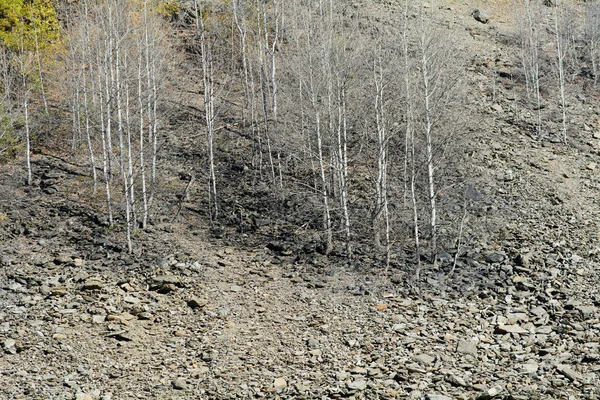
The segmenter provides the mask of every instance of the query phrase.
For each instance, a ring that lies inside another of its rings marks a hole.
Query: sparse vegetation
[[[495,398],[596,398],[600,393],[598,325],[600,247],[596,244],[600,227],[598,160],[600,142],[598,1],[510,0],[483,2],[283,0],[81,0],[64,2],[6,0],[0,4],[0,377],[0,398],[152,398],[163,399],[216,398]]]

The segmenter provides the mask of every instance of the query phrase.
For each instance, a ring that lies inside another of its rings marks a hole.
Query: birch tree
[[[525,0],[524,5],[524,19],[521,24],[522,61],[526,76],[526,82],[528,83],[527,92],[528,97],[532,91],[535,99],[537,120],[536,128],[538,137],[541,137],[541,132],[542,118],[541,111],[540,72],[540,48],[541,44],[539,20],[539,5],[536,3],[532,4],[531,0]]]
[[[560,105],[562,116],[562,130],[561,128],[563,142],[567,144],[566,111],[565,80],[565,57],[566,57],[569,44],[567,35],[565,33],[564,17],[563,4],[558,4],[554,7],[553,14],[554,31],[556,50],[556,60],[557,76]]]
[[[592,68],[592,73],[594,82],[594,86],[597,86],[599,78],[599,69],[598,64],[600,56],[600,2],[596,1],[589,1],[585,3],[585,35],[586,49],[588,53],[588,58]]]

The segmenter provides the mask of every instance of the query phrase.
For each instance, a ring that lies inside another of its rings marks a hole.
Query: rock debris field
[[[597,398],[600,324],[597,309],[597,273],[585,259],[574,254],[559,261],[556,249],[513,256],[510,252],[492,251],[462,260],[448,281],[434,270],[425,270],[426,283],[411,288],[409,274],[398,271],[385,277],[380,269],[361,268],[371,260],[361,255],[353,268],[343,267],[343,260],[305,253],[301,245],[278,253],[267,248],[245,249],[226,246],[214,239],[199,240],[203,232],[185,232],[169,222],[151,227],[140,240],[144,255],[128,255],[106,234],[103,220],[61,192],[46,194],[42,188],[23,188],[8,168],[3,169],[0,190],[1,273],[0,278],[0,397],[8,399],[172,399],[281,398],[538,399]],[[66,174],[62,186],[74,178]]]
[[[582,96],[570,100],[571,125],[577,127],[567,147],[555,135],[538,140],[526,128],[535,125],[535,113],[519,112],[509,77],[518,73],[518,58],[506,54],[506,18],[491,19],[487,13],[477,13],[487,24],[474,21],[470,6],[458,5],[443,11],[457,16],[457,36],[474,56],[466,74],[469,107],[478,120],[474,134],[473,171],[481,183],[476,192],[486,210],[485,225],[474,212],[464,236],[478,238],[458,257],[442,251],[437,267],[427,266],[416,283],[410,266],[385,271],[367,251],[356,251],[352,263],[340,256],[323,256],[298,238],[281,247],[278,243],[241,243],[224,234],[215,237],[205,225],[161,219],[136,235],[134,254],[127,254],[121,229],[110,229],[99,205],[77,194],[83,169],[51,156],[34,155],[34,186],[23,186],[21,165],[0,166],[0,399],[128,399],[456,399],[598,399],[600,395],[600,277],[598,271],[598,200],[600,193],[596,168],[600,130],[598,109]],[[165,171],[176,177],[177,169],[167,158]],[[493,97],[483,95],[478,88],[494,86]],[[560,120],[547,121],[558,128]]]

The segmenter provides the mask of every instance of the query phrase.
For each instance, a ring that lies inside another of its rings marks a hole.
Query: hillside
[[[82,77],[95,71],[110,80],[109,57],[91,58],[92,51],[105,51],[103,43],[71,48],[84,73],[61,76],[80,89],[81,120],[98,127],[89,148],[96,152],[97,192],[93,188],[83,124],[79,124],[79,149],[72,151],[69,103],[59,100],[72,86],[48,85],[49,115],[34,119],[30,185],[23,156],[3,161],[0,172],[0,399],[232,399],[236,398],[327,399],[596,399],[600,394],[599,245],[599,193],[600,111],[592,64],[585,58],[592,3],[534,7],[535,39],[539,45],[539,98],[527,66],[525,8],[510,1],[423,2],[405,9],[403,2],[360,1],[340,5],[340,14],[303,13],[305,3],[285,6],[275,0],[265,11],[263,23],[249,7],[247,48],[261,50],[246,60],[225,45],[243,38],[245,24],[234,25],[234,12],[210,3],[198,13],[193,2],[180,2],[167,27],[157,20],[155,32],[122,28],[129,35],[141,34],[124,54],[140,55],[137,64],[116,60],[115,70],[134,74],[115,86],[112,112],[115,178],[109,185],[114,215],[109,213],[101,156],[106,125],[102,114],[88,118],[97,107],[107,113],[101,90]],[[561,105],[558,64],[553,55],[554,19],[558,10],[574,22],[565,42],[563,100]],[[152,140],[156,137],[158,173],[147,223],[144,228],[141,177],[150,171]],[[142,137],[128,142],[137,159],[119,152],[117,134],[136,129],[140,116]],[[90,12],[85,26],[68,28],[70,34],[100,31]],[[434,174],[437,225],[432,223],[429,173]],[[433,86],[431,109],[421,96],[427,78]],[[152,97],[152,72],[161,73],[160,96]],[[435,120],[432,142],[426,134],[429,115]],[[151,47],[143,39],[152,36],[166,48]],[[32,111],[43,113],[42,100],[32,100]],[[435,161],[428,170],[428,142]],[[244,81],[243,63],[251,66]]]

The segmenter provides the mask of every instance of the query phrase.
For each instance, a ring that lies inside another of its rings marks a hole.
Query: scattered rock
[[[536,373],[539,367],[539,366],[537,363],[533,362],[529,362],[529,363],[521,365],[520,369],[522,373],[527,374]]]
[[[196,309],[200,309],[205,307],[208,303],[207,299],[199,297],[195,297],[187,301],[187,305],[191,308]]]
[[[456,351],[459,353],[468,354],[477,357],[477,343],[471,340],[462,340],[458,343]]]
[[[425,397],[426,400],[453,400],[453,398],[448,396],[436,394],[426,394]]]
[[[582,381],[582,376],[578,373],[569,367],[569,366],[561,364],[557,364],[556,367],[557,372],[558,372],[564,376],[571,381]]]
[[[526,330],[517,325],[500,325],[495,328],[495,333],[500,334],[514,333],[517,334],[526,334],[530,332]]]
[[[493,398],[499,395],[504,390],[502,386],[494,386],[488,390],[484,393],[481,394],[476,397],[477,400],[488,400]]]
[[[82,288],[84,290],[98,290],[102,289],[103,285],[104,284],[100,281],[95,279],[88,279],[90,280],[86,280]]]
[[[187,382],[182,378],[180,377],[173,379],[171,383],[173,388],[177,390],[187,390],[188,386]]]
[[[273,388],[277,390],[278,391],[285,389],[287,387],[287,383],[285,378],[276,378],[273,383]]]
[[[419,363],[424,365],[428,365],[432,364],[435,360],[435,357],[429,355],[424,353],[420,354],[411,356],[413,360]]]
[[[581,314],[583,319],[585,320],[592,319],[596,313],[596,311],[595,307],[592,307],[581,305],[575,307],[575,309],[579,311]]]
[[[471,14],[474,18],[476,20],[481,23],[486,24],[491,20],[492,16],[490,12],[480,9],[475,9]]]
[[[105,335],[108,337],[111,337],[119,341],[129,342],[134,341],[133,337],[128,331],[124,330],[120,330],[120,331],[111,332]]]
[[[365,380],[361,379],[356,379],[356,380],[349,382],[346,383],[348,389],[358,391],[363,391],[367,388],[367,384]]]
[[[485,257],[486,262],[491,263],[500,263],[505,260],[506,256],[504,253],[500,252],[489,252]]]
[[[231,291],[236,293],[241,291],[244,289],[241,286],[237,285],[232,285],[230,289]]]
[[[180,285],[181,284],[181,280],[178,276],[172,275],[160,275],[153,278],[153,283],[158,286],[166,284]]]

